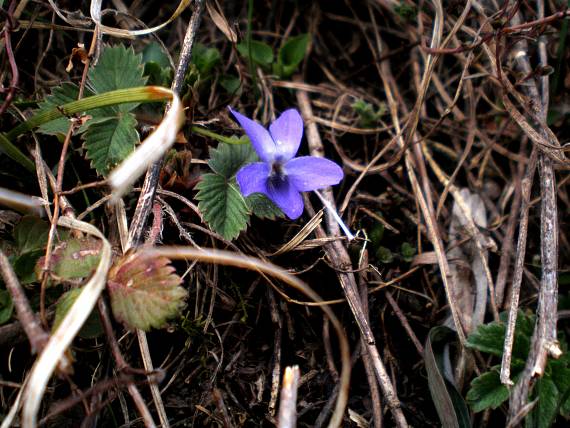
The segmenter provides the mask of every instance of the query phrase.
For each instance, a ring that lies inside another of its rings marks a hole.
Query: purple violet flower
[[[294,157],[298,151],[303,134],[303,121],[297,109],[289,109],[282,113],[269,127],[269,131],[256,122],[229,108],[230,111],[245,131],[261,161],[244,166],[237,173],[237,181],[243,195],[248,196],[253,193],[259,192],[265,195],[270,199],[291,219],[296,219],[302,214],[304,207],[301,192],[317,190],[339,183],[343,177],[343,172],[340,166],[328,159],[311,156]]]

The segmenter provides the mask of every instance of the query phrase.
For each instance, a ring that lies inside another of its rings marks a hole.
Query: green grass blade
[[[23,152],[12,143],[18,136],[24,133],[56,119],[98,108],[127,103],[143,103],[169,100],[173,97],[169,89],[155,86],[147,86],[145,87],[140,87],[116,90],[70,102],[47,111],[36,114],[29,119],[5,134],[0,133],[0,151],[4,152],[10,158],[18,163],[31,172],[35,172],[35,165]]]
[[[10,158],[18,163],[29,171],[31,172],[35,172],[35,164],[27,156],[8,140],[4,134],[0,133],[0,151],[4,152]]]
[[[41,125],[51,121],[65,116],[69,116],[86,111],[98,108],[127,103],[140,102],[151,102],[167,100],[171,99],[171,92],[165,88],[150,86],[124,89],[107,92],[71,102],[45,112],[38,113],[23,123],[14,128],[5,135],[8,140],[12,141],[18,136]]]

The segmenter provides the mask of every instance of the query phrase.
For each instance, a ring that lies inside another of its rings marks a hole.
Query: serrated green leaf
[[[563,357],[559,360],[549,360],[547,368],[550,370],[550,377],[554,382],[560,394],[560,399],[564,401],[560,405],[560,414],[566,418],[570,417],[570,369],[567,362]]]
[[[251,53],[251,60],[255,63],[262,66],[268,66],[273,62],[274,58],[272,47],[267,44],[263,42],[252,40],[250,45],[246,42],[238,43],[236,47],[238,51],[244,58],[249,59]]]
[[[115,317],[129,328],[137,328],[147,331],[153,328],[162,328],[168,319],[178,315],[180,311],[185,305],[184,301],[187,296],[187,291],[179,285],[183,282],[173,268],[169,259],[164,257],[150,258],[134,253],[128,255],[117,261],[110,271],[107,284],[110,295],[112,310]]]
[[[79,280],[90,276],[99,262],[101,246],[101,241],[93,238],[72,238],[63,241],[54,247],[51,258],[50,273],[53,278],[60,281],[70,281]],[[39,278],[45,262],[44,256],[38,260],[36,267],[36,276]]]
[[[17,249],[20,254],[32,252],[44,249],[46,245],[50,227],[49,223],[34,216],[24,216],[15,227],[13,233]]]
[[[48,111],[54,108],[65,104],[77,100],[79,92],[79,87],[73,83],[65,82],[60,86],[53,87],[50,95],[45,98],[45,100],[40,103],[37,112]],[[38,129],[39,132],[50,135],[65,135],[69,129],[70,121],[68,117],[62,117],[42,125]],[[84,96],[91,96],[93,94],[87,87],[85,90]]]
[[[235,175],[241,167],[249,163],[257,161],[258,157],[250,144],[219,144],[216,149],[211,150],[208,164],[213,171],[222,176],[229,179]]]
[[[74,288],[63,294],[58,301],[56,305],[55,317],[52,329],[53,332],[58,328],[65,316],[84,289],[80,287],[78,288]],[[94,310],[86,320],[80,330],[78,336],[85,339],[91,339],[99,337],[103,334],[103,328],[99,316]]]
[[[249,219],[248,207],[244,198],[239,191],[234,180],[229,180],[220,175],[208,173],[203,175],[201,180],[196,187],[198,191],[196,198],[199,202],[198,207],[203,214],[206,221],[213,231],[220,234],[226,239],[231,240],[237,237],[241,231],[246,230]]]
[[[498,370],[493,370],[483,374],[472,381],[470,389],[466,396],[467,401],[475,413],[480,412],[489,408],[496,409],[509,398],[509,391],[507,387],[501,383]]]
[[[276,206],[273,202],[264,195],[260,193],[253,193],[245,199],[252,213],[258,217],[262,219],[267,219],[274,220],[277,218],[283,218],[284,215],[280,208]]]
[[[137,122],[134,116],[130,113],[111,118],[101,122],[92,124],[83,136],[84,140],[84,146],[86,150],[86,157],[92,161],[92,165],[100,175],[106,176],[112,168],[126,158],[134,149],[136,144],[139,140],[139,135],[136,129]]]
[[[506,327],[503,321],[499,322],[493,322],[479,326],[467,339],[467,346],[496,356],[502,356]],[[530,339],[532,332],[533,318],[527,316],[520,311],[517,318],[513,350],[512,354],[514,359],[525,360],[528,354],[530,345]]]
[[[283,67],[280,74],[284,77],[287,77],[293,74],[297,69],[305,56],[309,40],[309,34],[302,34],[291,38],[280,48],[278,58],[279,64]]]
[[[136,87],[145,85],[146,79],[143,75],[142,54],[135,54],[133,48],[126,48],[122,45],[115,46],[106,46],[103,50],[96,66],[89,71],[89,82],[95,93],[99,94],[118,89]],[[135,108],[139,103],[129,103],[106,108],[110,112],[121,112],[125,113]]]
[[[14,307],[11,297],[10,293],[6,290],[0,290],[0,326],[8,321],[9,321],[12,315]]]
[[[552,425],[556,416],[558,408],[558,403],[560,398],[560,393],[552,379],[549,377],[543,377],[538,380],[534,392],[538,400],[532,411],[525,420],[525,426],[531,428],[550,428]]]

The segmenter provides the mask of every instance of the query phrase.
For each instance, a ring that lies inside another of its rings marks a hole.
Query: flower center
[[[286,179],[286,175],[283,166],[282,162],[274,162],[271,166],[271,171],[268,179],[269,185],[275,188],[281,186],[285,183]]]

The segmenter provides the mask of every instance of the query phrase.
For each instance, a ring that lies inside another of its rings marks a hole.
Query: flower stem
[[[249,139],[242,138],[238,139],[227,137],[201,127],[195,125],[191,127],[191,131],[196,134],[214,139],[222,143],[237,145],[245,144],[249,143]]]

